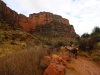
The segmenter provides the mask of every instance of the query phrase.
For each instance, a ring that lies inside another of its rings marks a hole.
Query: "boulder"
[[[40,61],[40,62],[39,66],[43,69],[47,68],[49,66],[51,59],[51,57],[49,56],[44,56]]]
[[[43,75],[64,75],[65,69],[65,67],[61,65],[53,63],[51,63],[47,68],[44,73]]]

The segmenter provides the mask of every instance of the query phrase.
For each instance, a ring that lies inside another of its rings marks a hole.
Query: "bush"
[[[96,26],[96,28],[95,26],[91,34],[94,35],[100,33],[100,28]]]
[[[87,33],[85,33],[80,37],[84,38],[88,38],[89,36],[89,34]]]
[[[100,42],[99,42],[95,44],[94,47],[96,49],[100,49]]]
[[[96,46],[98,45],[96,44],[100,42],[100,28],[98,27],[94,27],[94,28],[91,34],[89,35],[88,33],[84,33],[81,37],[82,38],[79,43],[79,48],[84,50],[88,49],[89,51],[97,47],[98,47],[100,46]]]
[[[81,50],[85,50],[86,49],[87,43],[85,39],[81,39],[79,43],[79,47]]]
[[[39,67],[40,63],[41,56],[42,58],[45,54],[46,56],[46,49],[44,49],[41,47],[33,47],[35,48],[31,47],[30,47],[28,51],[22,51],[18,52],[8,55],[1,57],[0,58],[0,75],[43,75],[43,73],[44,69],[42,69]]]

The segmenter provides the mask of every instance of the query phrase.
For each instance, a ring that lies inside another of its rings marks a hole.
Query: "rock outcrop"
[[[17,27],[18,23],[18,16],[17,12],[16,12],[12,10],[8,7],[6,5],[3,1],[0,0],[0,19],[2,19],[6,22],[11,25],[16,25]]]
[[[65,71],[65,67],[61,65],[53,63],[51,63],[45,71],[43,75],[64,75]]]
[[[64,75],[65,71],[65,66],[67,69],[71,69],[74,68],[70,66],[67,62],[67,60],[69,60],[67,56],[66,55],[67,59],[64,59],[65,57],[65,55],[63,59],[63,56],[61,58],[59,55],[53,54],[50,58],[50,56],[45,56],[44,55],[43,60],[49,62],[49,64],[45,70],[43,75],[50,75],[48,74],[53,75]],[[44,60],[44,58],[45,58],[45,59]],[[48,61],[49,60],[51,61]]]
[[[58,29],[56,30],[61,31],[61,29],[67,31],[69,31],[71,27],[72,29],[73,27],[69,24],[69,20],[66,19],[61,17],[62,16],[51,14],[53,13],[47,12],[41,12],[37,14],[36,13],[34,14],[30,14],[29,17],[27,17],[21,14],[19,14],[19,25],[23,27],[24,30],[28,32],[32,31],[33,32],[38,32],[36,31],[40,32],[48,30],[52,30],[50,29],[55,30]],[[74,32],[74,28],[73,30],[72,32]],[[66,28],[67,26],[67,30]]]
[[[59,34],[65,34],[61,36],[71,37],[73,38],[77,36],[77,34],[75,32],[73,25],[71,25],[69,24],[69,20],[61,17],[61,16],[53,14],[53,13],[47,12],[43,12],[31,14],[30,13],[29,17],[24,16],[26,15],[20,14],[19,14],[13,10],[8,7],[7,6],[2,0],[0,0],[0,20],[2,20],[9,24],[10,25],[14,27],[18,26],[22,28],[24,30],[28,32],[34,33],[35,32],[41,32],[52,31],[56,31],[61,33]]]

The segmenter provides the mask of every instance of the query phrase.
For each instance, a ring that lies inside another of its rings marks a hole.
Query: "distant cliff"
[[[51,23],[52,21],[60,23],[67,25],[69,25],[69,21],[68,20],[61,17],[62,16],[55,15],[49,12],[41,12],[37,14],[30,14],[29,17],[27,17],[21,14],[19,14],[19,23],[26,31],[30,31],[30,29],[34,29],[38,26],[41,26]]]
[[[4,21],[14,27],[18,27],[18,26],[22,27],[22,29],[28,32],[34,33],[35,32],[40,32],[53,31],[51,30],[64,33],[65,36],[75,38],[73,37],[77,37],[77,34],[76,34],[73,26],[69,24],[69,20],[61,17],[61,16],[53,14],[54,13],[47,12],[43,12],[31,14],[30,13],[29,17],[24,16],[26,15],[20,14],[19,14],[13,10],[8,7],[7,6],[4,2],[0,0],[0,19]]]

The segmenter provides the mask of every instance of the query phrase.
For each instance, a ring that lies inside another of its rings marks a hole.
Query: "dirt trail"
[[[78,56],[78,59],[76,59],[72,58],[70,62],[70,66],[71,64],[74,68],[74,70],[68,70],[67,68],[66,73],[65,75],[100,75],[100,66],[99,66],[94,62],[89,60],[84,57]]]

